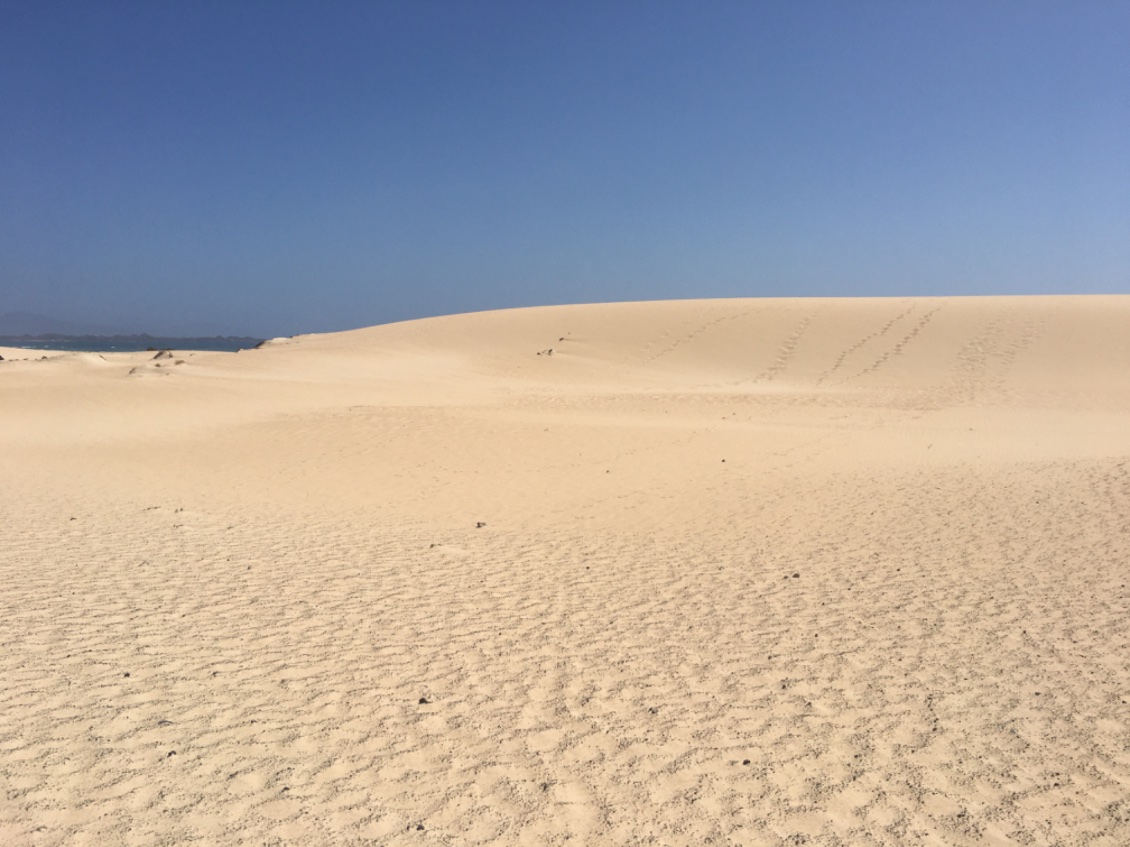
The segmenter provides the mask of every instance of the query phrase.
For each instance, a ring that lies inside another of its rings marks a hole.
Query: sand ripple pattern
[[[4,605],[0,612],[1,830],[5,843],[444,843],[585,843],[904,844],[939,838],[946,843],[1119,844],[1130,838],[1130,713],[1125,686],[1130,594],[1126,586],[1130,478],[1125,465],[1026,468],[990,478],[955,474],[866,480],[883,497],[866,508],[846,496],[861,480],[841,479],[821,537],[803,537],[747,511],[748,532],[719,532],[708,547],[681,548],[660,537],[493,533],[488,527],[440,538],[421,529],[245,514],[234,527],[213,515],[168,504],[103,514],[77,503],[33,515],[39,533],[3,536]],[[914,526],[920,499],[957,508],[972,496],[981,506],[963,526]],[[1101,516],[1084,507],[1094,486],[1111,505]],[[868,522],[868,543],[841,542],[860,521]]]

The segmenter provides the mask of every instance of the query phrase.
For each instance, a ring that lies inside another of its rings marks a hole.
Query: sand
[[[255,351],[55,355],[0,351],[0,844],[457,845],[1128,845],[1130,829],[1130,297],[721,300],[554,307],[455,316],[275,341]]]

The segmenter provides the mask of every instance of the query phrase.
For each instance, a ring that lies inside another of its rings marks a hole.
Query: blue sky
[[[434,314],[564,302],[728,296],[1130,292],[1130,4],[1122,2],[608,2],[176,2],[0,2],[0,311],[25,310],[151,332],[284,334],[339,329]]]

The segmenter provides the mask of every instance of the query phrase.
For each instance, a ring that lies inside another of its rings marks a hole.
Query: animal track
[[[816,385],[820,385],[842,367],[847,359],[870,342],[885,335],[898,323],[913,312],[917,306],[913,304],[888,321],[878,330],[865,336],[845,350],[840,355],[830,368],[820,375],[816,381]]]
[[[873,363],[844,381],[853,380],[877,371],[882,366],[893,357],[900,355],[907,345],[921,333],[942,307],[938,306],[928,311],[914,324],[912,328],[889,349],[879,356]]]
[[[764,309],[755,308],[744,310],[735,314],[727,314],[707,322],[645,359],[645,363],[651,363],[664,356],[671,354],[681,347],[697,338],[717,325],[741,319]]]
[[[953,403],[972,403],[988,392],[1004,397],[1008,393],[1005,387],[1005,378],[1019,354],[1037,340],[1045,330],[1045,322],[1034,318],[1024,321],[1016,332],[1016,326],[1007,324],[999,315],[986,324],[976,337],[965,344],[957,354],[952,376],[943,396]]]
[[[755,378],[759,382],[772,380],[786,369],[792,360],[801,341],[815,317],[815,313],[809,313],[802,318],[780,348],[774,362]]]

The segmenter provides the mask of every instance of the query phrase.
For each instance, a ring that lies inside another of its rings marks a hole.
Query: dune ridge
[[[1130,732],[1127,573],[1130,525],[1130,296],[675,301],[548,307],[433,318],[327,335],[296,336],[237,353],[61,354],[0,350],[0,575],[0,842],[15,844],[821,844],[1124,844],[1130,841]]]

